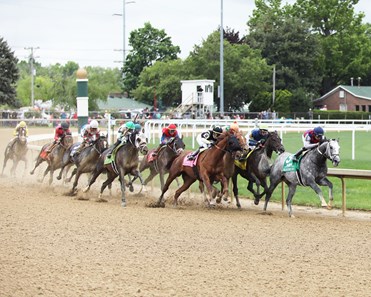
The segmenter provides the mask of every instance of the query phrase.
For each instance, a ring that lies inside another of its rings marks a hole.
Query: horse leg
[[[294,184],[289,184],[289,191],[286,200],[286,204],[288,209],[289,217],[295,217],[292,214],[292,199],[296,191],[296,185]]]
[[[328,209],[332,209],[333,205],[333,185],[331,181],[326,177],[319,181],[318,185],[319,184],[324,186],[328,186],[329,190],[329,198]]]
[[[150,168],[150,174],[146,179],[144,182],[144,185],[147,185],[149,181],[151,181],[153,178],[154,177],[158,174],[153,168]],[[160,186],[163,187],[163,184]],[[142,172],[141,170],[140,172]]]
[[[318,195],[321,202],[321,206],[324,208],[329,208],[329,207],[326,202],[324,198],[323,193],[319,186],[313,181],[312,180],[309,184],[309,185],[316,193]],[[323,183],[323,184],[320,183],[320,185],[323,185],[327,186],[328,184]]]
[[[236,200],[236,204],[237,208],[241,209],[241,206],[238,195],[238,187],[237,185],[238,175],[236,172],[232,175],[232,179],[233,193]]]
[[[94,170],[91,177],[90,178],[88,184],[88,186],[83,189],[84,194],[85,193],[89,191],[91,186],[96,180],[101,173],[102,173],[104,169],[103,167],[99,170]]]
[[[265,199],[264,208],[263,208],[265,212],[267,209],[267,207],[272,194],[275,189],[280,182],[280,180],[273,180],[271,179],[270,185],[267,191]],[[257,205],[259,205],[255,203],[255,201],[254,200],[254,204]]]
[[[35,170],[44,160],[42,158],[38,157],[37,157],[35,165],[33,169],[30,173],[32,175],[34,174]]]
[[[72,189],[71,190],[70,194],[73,195],[77,193],[77,187],[79,178],[82,173],[81,171],[76,168],[76,173]]]
[[[53,180],[54,171],[54,167],[52,166],[50,167],[49,176],[49,186],[52,184]]]
[[[67,165],[69,163],[62,165],[61,169],[60,170],[59,174],[56,178],[57,180],[61,180],[63,171],[64,171],[64,169]]]
[[[181,194],[182,193],[188,189],[196,180],[197,179],[193,179],[187,175],[183,175],[183,185],[179,188],[176,191],[174,197],[174,201],[173,205],[176,207],[178,204],[178,198]]]
[[[120,179],[121,191],[121,205],[122,207],[126,207],[126,199],[125,192],[126,188],[124,176],[121,171],[120,174],[120,175],[122,174],[122,178],[121,179],[121,175],[119,179]]]
[[[49,173],[50,169],[50,165],[48,165],[44,172],[40,182],[43,182],[47,174]]]
[[[77,167],[75,168],[74,169],[72,172],[70,177],[66,179],[66,182],[70,182],[72,178],[77,172]]]
[[[106,187],[113,182],[113,181],[117,176],[117,175],[110,171],[108,171],[107,174],[107,180],[102,184],[99,196],[99,199],[101,199],[103,192]],[[121,180],[120,178],[120,182],[121,184]]]
[[[2,172],[2,176],[4,174],[4,170],[6,166],[8,159],[9,159],[7,154],[5,154],[3,166]]]
[[[156,204],[156,206],[161,206],[163,198],[164,195],[169,188],[170,185],[174,179],[181,175],[181,171],[174,173],[169,173],[168,177],[162,189],[161,195],[160,196]]]

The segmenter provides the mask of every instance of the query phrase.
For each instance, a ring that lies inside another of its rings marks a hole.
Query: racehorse
[[[49,185],[53,182],[53,177],[54,171],[62,166],[62,161],[64,155],[68,149],[73,143],[73,138],[71,134],[66,134],[61,140],[52,150],[50,153],[46,153],[47,148],[52,144],[50,143],[46,144],[42,147],[38,156],[36,160],[35,166],[29,174],[33,175],[36,168],[45,160],[48,164],[48,165],[43,175],[41,182],[43,181],[48,172],[50,172]]]
[[[76,165],[76,166],[67,181],[70,181],[75,174],[73,186],[69,195],[73,195],[77,193],[77,187],[78,181],[82,173],[91,173],[95,168],[98,160],[101,155],[107,148],[107,144],[106,137],[103,135],[94,141],[88,146],[83,149],[79,154],[72,157],[70,155],[70,148],[65,154],[62,162],[63,162],[60,172],[57,178],[59,180],[61,179],[63,170],[66,166]]]
[[[150,171],[150,174],[144,182],[144,185],[148,184],[148,182],[152,180],[158,173],[160,177],[161,186],[161,190],[164,185],[164,175],[168,173],[172,162],[177,156],[183,152],[185,145],[182,138],[176,137],[169,140],[167,144],[163,145],[159,150],[156,158],[150,161],[151,155],[154,149],[149,151],[146,157],[143,158],[139,166],[139,171],[142,172],[149,167]]]
[[[289,191],[286,199],[286,203],[288,208],[289,216],[292,217],[292,199],[298,185],[311,187],[317,194],[321,202],[321,206],[330,209],[332,208],[333,196],[333,185],[326,176],[328,170],[326,162],[328,158],[336,168],[340,162],[340,149],[339,142],[334,139],[326,139],[320,143],[318,147],[306,152],[306,153],[300,160],[300,167],[298,171],[288,171],[284,172],[284,165],[290,164],[289,162],[293,155],[286,153],[279,155],[272,166],[270,176],[270,185],[265,198],[264,211],[266,211],[268,203],[273,192],[277,185],[283,180],[289,187]],[[329,204],[326,203],[321,188],[317,185],[329,187]]]
[[[266,140],[263,145],[256,147],[251,153],[246,160],[244,168],[242,168],[237,165],[236,164],[234,172],[232,176],[233,190],[234,195],[236,199],[236,204],[238,208],[241,208],[238,195],[237,178],[239,174],[244,178],[248,180],[248,184],[247,189],[253,194],[256,199],[258,199],[260,185],[265,189],[261,195],[262,197],[268,189],[266,178],[270,172],[270,160],[272,156],[273,151],[279,154],[283,153],[285,150],[281,139],[276,131],[273,132],[269,132]],[[253,185],[255,182],[257,185],[257,191],[254,190]]]
[[[19,162],[19,161],[23,161],[25,164],[25,171],[27,168],[28,163],[27,158],[27,140],[26,133],[25,129],[20,129],[20,130],[16,138],[9,142],[5,150],[4,157],[4,161],[3,165],[2,174],[3,174],[8,160],[11,159],[13,160],[13,165],[11,169],[11,175],[15,177],[15,171]]]
[[[190,166],[184,166],[183,163],[188,153],[184,152],[174,160],[170,168],[168,177],[164,186],[161,194],[155,206],[163,206],[163,198],[170,185],[175,178],[182,174],[183,184],[176,192],[174,198],[174,206],[178,205],[177,204],[178,197],[193,184],[196,180],[200,180],[206,187],[208,191],[208,196],[207,200],[208,206],[214,205],[213,193],[214,189],[212,185],[215,181],[222,183],[223,198],[227,200],[228,194],[228,188],[227,179],[224,174],[224,165],[223,158],[226,153],[231,153],[235,158],[239,157],[242,153],[243,148],[241,146],[237,136],[229,132],[223,132],[218,138],[217,143],[210,148],[200,153],[196,161],[196,165],[194,167]]]
[[[121,187],[121,203],[122,207],[126,207],[125,186],[126,188],[124,176],[129,174],[139,178],[143,186],[143,180],[138,169],[139,159],[139,151],[144,155],[148,154],[148,149],[146,139],[143,133],[132,133],[129,137],[127,142],[118,148],[115,154],[112,155],[113,161],[105,165],[105,160],[109,150],[104,151],[102,155],[99,158],[88,185],[82,192],[87,192],[100,174],[105,171],[107,172],[107,180],[102,184],[99,197],[101,199],[104,189],[111,184],[118,175]]]

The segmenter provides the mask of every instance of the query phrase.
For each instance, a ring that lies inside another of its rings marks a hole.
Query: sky
[[[19,60],[27,60],[32,48],[37,62],[45,66],[59,63],[63,65],[70,61],[77,62],[80,67],[93,66],[99,66],[112,68],[121,66],[123,58],[123,37],[124,33],[123,18],[123,0],[0,0],[0,37],[4,38]],[[125,20],[126,50],[129,50],[128,40],[130,32],[143,27],[145,22],[149,22],[157,29],[163,29],[171,39],[173,45],[177,45],[181,48],[180,58],[186,58],[196,45],[200,45],[205,40],[209,34],[218,29],[221,22],[221,0],[125,0]],[[223,28],[228,27],[240,32],[240,36],[247,34],[247,22],[255,6],[255,0],[223,0]],[[362,0],[355,6],[356,12],[363,11],[366,15],[364,22],[371,22],[371,7],[366,0]],[[294,0],[286,1],[292,4]]]

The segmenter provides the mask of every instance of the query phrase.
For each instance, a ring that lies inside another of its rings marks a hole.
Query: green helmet
[[[139,132],[142,128],[142,126],[138,123],[136,123],[135,126],[135,130]]]
[[[134,131],[135,127],[135,124],[131,121],[130,121],[126,123],[125,126],[127,129],[133,129]]]

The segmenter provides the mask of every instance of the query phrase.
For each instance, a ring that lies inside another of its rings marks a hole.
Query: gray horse
[[[15,171],[19,162],[19,161],[23,161],[25,164],[25,169],[27,169],[27,150],[28,150],[27,146],[27,142],[26,133],[24,129],[21,129],[19,135],[14,139],[11,140],[7,146],[4,155],[4,160],[2,172],[2,176],[4,174],[4,170],[6,166],[8,160],[11,159],[13,160],[13,165],[11,169],[11,175],[15,177]]]
[[[288,208],[289,216],[292,217],[292,199],[298,185],[311,187],[316,192],[320,199],[322,207],[326,207],[331,210],[333,199],[333,185],[326,176],[327,174],[327,159],[332,161],[333,166],[337,166],[340,162],[340,149],[339,142],[333,138],[328,140],[325,140],[315,148],[309,151],[301,158],[299,170],[288,171],[284,172],[284,166],[291,164],[292,154],[286,153],[279,155],[272,166],[270,174],[270,185],[266,195],[264,209],[266,211],[269,200],[274,190],[281,181],[283,181],[289,186],[289,191],[286,199],[286,203]],[[329,204],[328,206],[325,200],[321,188],[319,186],[329,186]],[[259,200],[255,203],[258,204]]]
[[[99,201],[106,201],[102,199],[102,193],[107,186],[110,186],[114,179],[118,176],[120,181],[122,197],[121,198],[121,204],[124,208],[126,205],[125,188],[126,186],[125,175],[132,175],[139,178],[143,186],[143,180],[138,169],[139,159],[139,151],[144,155],[148,154],[148,149],[145,136],[142,134],[132,133],[127,142],[123,146],[119,147],[116,153],[113,157],[115,161],[105,165],[105,160],[109,150],[106,150],[99,158],[88,185],[82,192],[87,192],[100,174],[107,171],[107,180],[102,184],[99,196]]]

